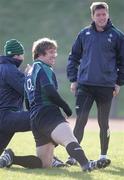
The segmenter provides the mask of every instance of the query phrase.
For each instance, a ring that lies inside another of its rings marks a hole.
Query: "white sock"
[[[100,159],[106,159],[107,157],[107,155],[100,155]]]

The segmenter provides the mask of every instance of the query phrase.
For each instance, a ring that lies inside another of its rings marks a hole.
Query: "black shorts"
[[[47,144],[51,142],[56,145],[56,143],[52,140],[51,135],[52,132],[60,123],[67,122],[61,112],[59,108],[55,106],[48,106],[50,107],[46,107],[45,109],[45,113],[43,112],[44,110],[41,109],[36,118],[31,120],[31,126],[34,137],[36,143],[36,147],[41,146]]]

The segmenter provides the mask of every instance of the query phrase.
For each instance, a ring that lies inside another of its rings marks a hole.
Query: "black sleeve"
[[[121,34],[118,44],[117,49],[117,71],[118,75],[116,84],[120,85],[120,86],[124,85],[124,34]]]
[[[50,85],[45,86],[44,89],[47,95],[52,102],[63,109],[63,110],[66,114],[67,116],[71,116],[72,114],[72,112],[68,104],[64,101],[56,90],[53,86],[49,84]]]
[[[78,68],[80,64],[80,60],[82,56],[83,52],[82,41],[83,36],[82,38],[82,33],[79,33],[72,47],[72,49],[69,55],[68,60],[66,71],[67,71],[67,76],[70,82],[76,82],[77,80],[77,78]]]

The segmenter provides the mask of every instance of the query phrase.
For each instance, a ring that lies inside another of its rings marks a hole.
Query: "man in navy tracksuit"
[[[24,59],[24,49],[21,43],[14,39],[10,39],[12,40],[7,41],[4,47],[5,55],[6,56],[0,56],[0,154],[1,154],[8,144],[13,136],[15,132],[19,132],[28,131],[30,130],[30,121],[29,112],[27,111],[23,111],[23,107],[24,89],[24,81],[25,77],[24,75],[18,68]]]
[[[84,28],[78,35],[73,45],[72,50],[70,54],[68,59],[67,72],[67,76],[71,83],[71,91],[76,93],[76,109],[77,117],[76,124],[74,129],[74,133],[80,144],[83,137],[84,131],[85,126],[87,122],[89,113],[94,101],[96,102],[98,113],[98,122],[100,129],[100,140],[101,150],[100,159],[107,159],[107,153],[110,135],[109,130],[109,123],[108,123],[111,104],[113,96],[116,96],[119,92],[120,86],[124,84],[124,34],[123,34],[113,26],[109,18],[109,13],[107,4],[103,2],[96,2],[91,5],[91,14],[93,22],[92,22],[91,26]],[[67,162],[70,164],[74,163],[73,159],[69,158]]]

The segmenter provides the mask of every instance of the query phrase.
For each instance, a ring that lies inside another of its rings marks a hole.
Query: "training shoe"
[[[0,168],[9,167],[12,165],[13,161],[14,154],[12,150],[10,149],[6,149],[6,151],[5,149],[3,153],[0,157]]]
[[[87,164],[83,166],[83,171],[89,171],[90,172],[94,170],[105,168],[110,165],[111,161],[108,159],[101,159],[97,160],[90,160]]]
[[[68,157],[68,161],[67,159],[66,164],[73,166],[71,165],[77,165],[77,161],[73,158],[72,157]]]
[[[110,165],[111,161],[112,160],[108,159],[102,158],[103,159],[99,159],[97,162],[97,165],[99,169],[104,168],[105,168]]]
[[[67,165],[56,157],[54,155],[52,163],[52,167],[63,167]]]
[[[90,162],[89,160],[87,164],[83,166],[83,171],[85,171],[86,173],[86,171],[90,172],[96,169],[98,169],[97,165],[97,161],[95,160],[90,160]]]

